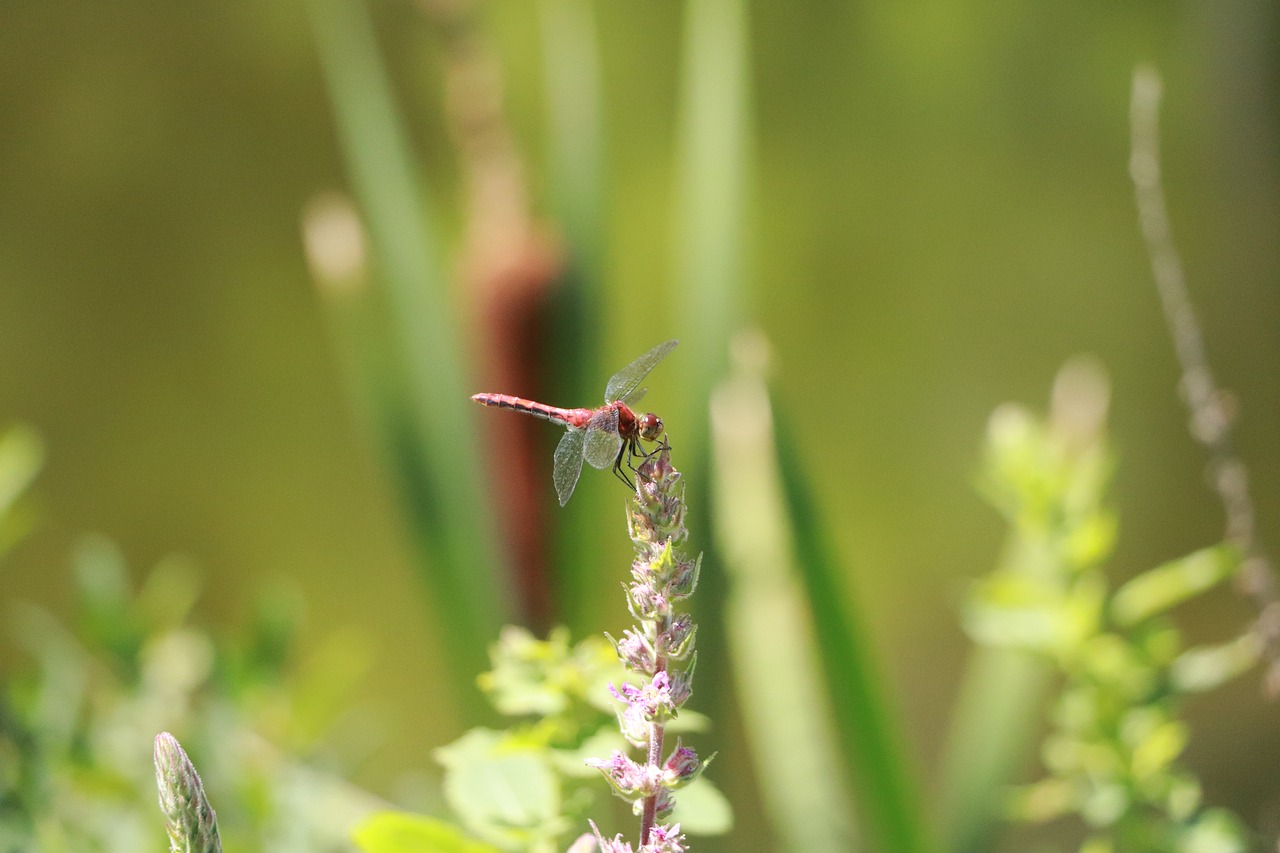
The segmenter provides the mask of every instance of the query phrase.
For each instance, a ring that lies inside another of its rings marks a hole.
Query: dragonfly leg
[[[647,460],[660,450],[671,449],[665,432],[661,439],[657,441],[652,449],[646,451],[638,440],[632,439],[624,443],[615,462],[614,473],[627,484],[629,488],[636,488],[632,482],[622,470],[624,459],[627,466],[636,477],[647,482],[653,482],[633,463],[636,458]]]
[[[638,440],[632,439],[624,449],[628,468],[638,477],[648,482],[653,482],[635,466],[634,461],[637,457],[646,461],[663,446],[661,442],[654,448],[646,452]]]
[[[617,478],[621,480],[630,490],[635,490],[635,486],[631,479],[623,472],[622,467],[625,458],[628,467],[635,471],[630,461],[630,446],[632,442],[624,442],[623,446],[619,448],[619,452],[612,467],[613,472]]]
[[[632,455],[641,457],[646,460],[651,457],[660,450],[670,450],[670,446],[666,433],[664,433],[659,441],[658,439],[653,448],[646,452],[637,442],[632,449]]]

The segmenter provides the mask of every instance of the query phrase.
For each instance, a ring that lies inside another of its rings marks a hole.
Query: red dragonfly
[[[637,404],[647,389],[637,387],[651,371],[679,342],[672,340],[658,345],[623,368],[608,381],[605,392],[605,405],[595,409],[586,408],[564,409],[504,394],[478,393],[470,398],[483,405],[511,409],[564,425],[569,429],[557,446],[554,456],[553,478],[560,505],[564,506],[571,497],[580,475],[584,459],[596,469],[612,468],[616,476],[632,487],[631,479],[621,470],[624,462],[635,471],[630,461],[637,456],[646,457],[639,441],[657,441],[665,429],[662,420],[654,413],[636,414],[631,407]]]

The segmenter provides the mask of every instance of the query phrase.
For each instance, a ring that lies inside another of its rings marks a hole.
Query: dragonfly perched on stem
[[[651,371],[679,342],[672,340],[658,345],[623,368],[608,381],[605,392],[605,405],[595,409],[587,408],[564,409],[505,394],[479,393],[470,398],[483,405],[509,409],[565,425],[569,429],[557,446],[554,456],[553,478],[560,505],[564,506],[572,495],[580,475],[584,459],[596,469],[611,468],[616,476],[632,488],[632,481],[623,470],[624,462],[633,472],[632,458],[648,456],[640,441],[656,442],[662,436],[664,427],[661,419],[654,413],[637,414],[631,407],[637,404],[647,389],[637,387]]]

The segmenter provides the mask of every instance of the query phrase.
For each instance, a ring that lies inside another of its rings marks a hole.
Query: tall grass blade
[[[852,848],[853,831],[832,710],[823,684],[817,637],[795,564],[796,544],[786,509],[773,446],[772,420],[767,393],[760,377],[744,371],[722,384],[713,394],[711,418],[716,500],[715,539],[729,587],[724,606],[727,637],[746,732],[764,801],[765,814],[779,841],[778,849],[790,853],[844,853]],[[885,846],[881,849],[910,851],[918,848]]]
[[[455,315],[448,296],[432,220],[410,152],[406,131],[377,47],[370,17],[361,0],[309,0],[308,8],[352,186],[367,224],[377,278],[386,287],[393,329],[403,370],[400,405],[376,420],[389,425],[390,444],[419,542],[428,549],[423,574],[443,625],[452,663],[463,681],[485,666],[485,648],[511,610],[496,576],[500,557],[480,485],[483,481],[475,443],[469,390],[463,381]]]
[[[956,853],[979,853],[995,847],[1002,800],[1015,773],[1033,755],[1035,730],[1042,720],[1044,700],[1052,673],[1044,660],[1024,651],[980,645],[974,649],[964,673],[944,756],[940,802],[940,827],[947,849]]]
[[[752,139],[747,5],[744,0],[691,0],[686,5],[679,132],[676,228],[677,276],[672,302],[684,366],[681,442],[685,458],[705,459],[705,404],[713,387],[725,377],[731,332],[740,325],[749,192]],[[688,478],[695,485],[704,481],[697,471]]]
[[[549,193],[555,217],[563,232],[568,254],[559,285],[551,300],[549,346],[555,380],[549,387],[551,397],[577,406],[600,402],[601,381],[610,367],[601,363],[599,326],[605,223],[603,165],[604,132],[601,99],[601,70],[593,0],[540,0],[539,7],[547,108]],[[582,512],[558,515],[556,596],[564,623],[577,633],[589,624],[598,588],[595,565],[590,555],[595,548],[596,519]]]
[[[849,596],[836,579],[848,573],[837,561],[788,429],[784,413],[780,413],[776,427],[779,464],[786,511],[794,528],[795,559],[799,567],[819,649],[826,699],[837,711],[835,718],[845,770],[851,779],[869,849],[903,853],[920,853],[935,849],[915,773],[906,756],[902,734],[894,721],[894,706],[859,614],[842,606]]]

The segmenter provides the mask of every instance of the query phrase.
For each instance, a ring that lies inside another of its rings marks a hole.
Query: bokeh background
[[[1117,579],[1221,539],[1222,509],[1204,482],[1205,455],[1188,435],[1174,358],[1136,223],[1127,171],[1129,83],[1136,62],[1152,62],[1166,79],[1163,143],[1171,215],[1213,368],[1238,408],[1237,448],[1249,468],[1263,541],[1280,540],[1280,13],[1266,1],[1044,4],[957,0],[833,2],[748,3],[742,255],[720,323],[760,328],[772,345],[771,384],[844,565],[850,604],[866,616],[913,757],[928,787],[968,644],[956,616],[968,580],[992,567],[1004,527],[972,488],[987,415],[1006,399],[1043,407],[1056,369],[1074,353],[1094,353],[1113,378],[1114,503],[1121,519]],[[446,682],[436,602],[425,601],[408,511],[344,380],[327,316],[304,254],[300,217],[318,193],[352,188],[305,3],[18,2],[0,16],[0,419],[37,427],[49,458],[34,491],[40,521],[0,572],[0,599],[69,605],[68,552],[87,530],[110,536],[139,570],[176,551],[202,568],[206,623],[236,625],[260,586],[285,577],[303,593],[310,641],[348,628],[374,651],[357,701],[375,710],[380,738],[353,773],[357,783],[387,794],[405,772],[434,766],[430,752],[471,724]],[[549,368],[574,361],[592,395],[563,405],[592,405],[610,373],[661,339],[684,341],[653,375],[649,400],[675,435],[692,416],[677,390],[694,370],[703,318],[690,316],[680,225],[686,188],[683,3],[614,1],[596,4],[601,148],[597,256],[578,326],[547,324]],[[445,34],[423,6],[391,0],[368,4],[417,166],[435,211],[454,312],[438,319],[455,330],[466,389],[532,393],[536,388],[482,387],[488,340],[461,269],[466,185],[445,112]],[[1249,677],[1191,706],[1195,730],[1188,758],[1216,799],[1255,821],[1280,823],[1280,714]],[[529,211],[557,244],[567,231],[556,219],[541,3],[496,0],[480,8],[482,27],[501,69],[507,126],[526,171]],[[620,630],[625,621],[617,586],[628,565],[616,482],[588,471],[568,509],[574,529],[598,529],[590,558],[597,586],[578,591],[575,630]],[[1228,636],[1250,617],[1250,604],[1228,590],[1201,605],[1188,629],[1203,640]],[[724,788],[750,791],[732,723],[707,737]],[[450,452],[493,456],[478,408]],[[541,424],[538,449],[548,463],[557,431]],[[721,664],[704,655],[698,677],[710,679]],[[549,475],[540,495],[554,508]]]

